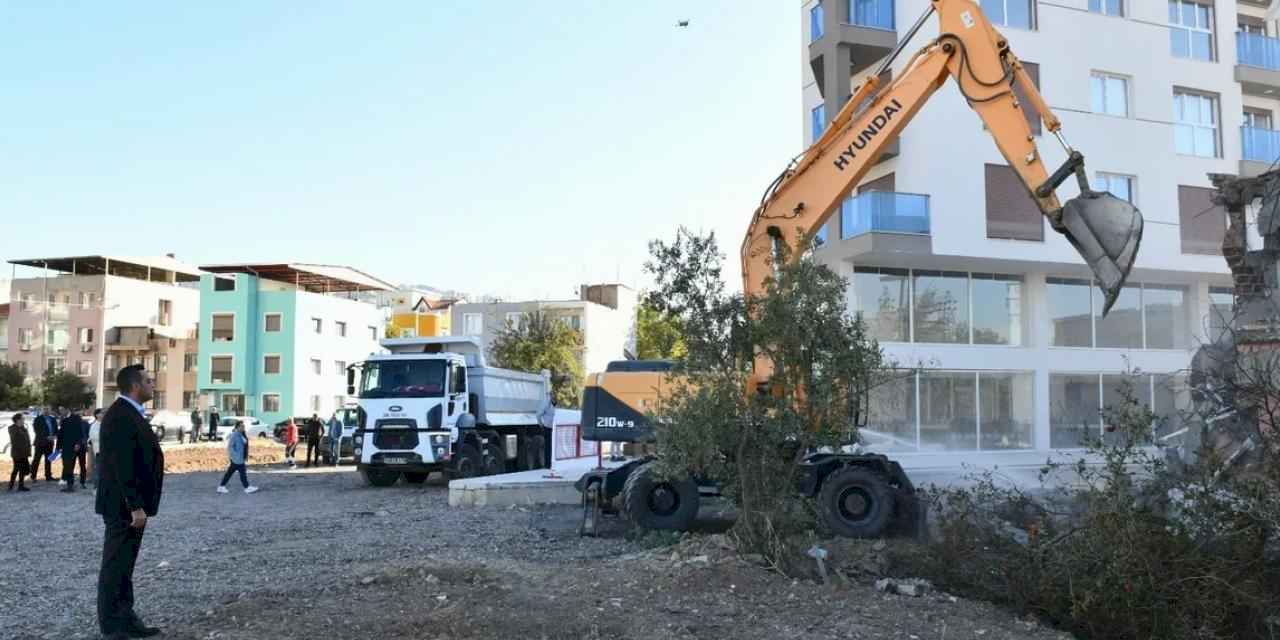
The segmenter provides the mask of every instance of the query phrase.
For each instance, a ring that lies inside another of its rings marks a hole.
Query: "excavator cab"
[[[1076,176],[1081,195],[1067,201],[1060,211],[1050,217],[1054,229],[1063,234],[1091,268],[1106,299],[1102,311],[1104,317],[1116,300],[1129,274],[1137,254],[1143,231],[1143,219],[1136,206],[1107,192],[1097,192],[1090,188],[1084,168],[1084,157],[1078,152],[1073,151],[1066,162],[1036,190],[1036,195],[1043,198],[1049,196],[1055,188],[1071,175]]]

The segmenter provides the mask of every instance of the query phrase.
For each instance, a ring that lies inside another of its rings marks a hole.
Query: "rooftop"
[[[9,260],[10,264],[50,270],[65,274],[80,275],[110,275],[157,282],[197,282],[201,274],[197,268],[179,261],[171,256],[110,256],[94,255],[90,256],[58,257]]]
[[[303,290],[318,293],[325,293],[361,291],[385,291],[395,289],[393,285],[358,270],[346,266],[291,263],[205,265],[200,269],[213,273],[244,273],[270,280],[292,284]]]

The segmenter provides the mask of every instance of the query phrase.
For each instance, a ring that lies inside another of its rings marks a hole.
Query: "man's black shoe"
[[[28,492],[31,490],[27,487],[23,486],[19,486],[17,490],[17,491],[22,492]]]
[[[147,627],[139,618],[134,618],[126,629],[127,637],[134,638],[145,638],[158,635],[162,632],[159,628],[151,627]]]

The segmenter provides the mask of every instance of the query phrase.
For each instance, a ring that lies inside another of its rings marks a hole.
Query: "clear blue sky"
[[[738,244],[760,192],[801,145],[799,3],[774,0],[539,0],[525,1],[384,0],[377,2],[7,2],[0,21],[0,259],[99,254],[175,254],[193,264],[284,260],[348,264],[394,282],[412,282],[516,298],[571,296],[580,281],[644,282],[641,270],[649,238],[672,238],[679,224],[718,232],[736,285]]]

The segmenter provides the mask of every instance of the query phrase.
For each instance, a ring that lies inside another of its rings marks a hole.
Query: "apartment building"
[[[8,302],[0,305],[0,363],[8,363],[8,327],[10,307]]]
[[[391,298],[388,307],[388,332],[390,337],[427,337],[452,335],[452,306],[464,300],[457,297],[444,295],[436,292],[411,289],[401,289]]]
[[[200,279],[200,331],[198,355],[198,386],[202,408],[217,406],[223,415],[251,415],[269,423],[314,413],[326,416],[346,403],[346,369],[379,349],[384,330],[382,313],[376,304],[358,299],[362,293],[392,290],[392,285],[354,269],[341,266],[273,263],[261,264],[212,265],[201,267],[208,273]]]
[[[156,410],[176,410],[188,407],[184,401],[194,390],[194,377],[183,373],[177,368],[186,353],[193,351],[200,294],[195,286],[201,272],[169,256],[136,258],[105,256],[12,260],[15,270],[20,267],[31,275],[12,279],[6,356],[31,380],[38,380],[48,370],[68,370],[83,378],[92,388],[100,406],[107,406],[116,399],[115,373],[122,365],[142,363],[156,375],[156,394],[149,407]]]
[[[1037,465],[1050,452],[1079,449],[1083,435],[1105,434],[1101,410],[1118,398],[1127,379],[1140,399],[1170,418],[1158,426],[1161,437],[1178,429],[1177,409],[1186,405],[1184,373],[1194,349],[1211,335],[1231,303],[1230,274],[1220,252],[1226,213],[1212,202],[1209,173],[1254,175],[1280,158],[1280,134],[1273,130],[1280,97],[1280,42],[1265,0],[979,0],[984,12],[1005,36],[1063,125],[1064,136],[1084,154],[1093,186],[1134,202],[1146,218],[1143,244],[1127,286],[1107,318],[1100,317],[1101,297],[1079,255],[1047,224],[952,81],[944,85],[825,223],[813,255],[849,279],[848,308],[862,316],[889,356],[903,365],[923,368],[877,390],[867,440],[915,467],[973,463]],[[809,145],[929,5],[927,0],[810,0],[802,4],[802,134]],[[907,58],[938,33],[932,18],[884,75],[888,81],[902,73]],[[1031,127],[1047,165],[1057,167],[1066,157],[1065,149],[1036,123]],[[1070,183],[1058,191],[1063,200],[1076,195]]]
[[[494,337],[506,327],[520,322],[524,313],[539,311],[561,320],[582,333],[584,346],[580,358],[585,371],[602,371],[609,361],[623,359],[634,353],[636,312],[638,297],[635,290],[623,284],[580,285],[578,300],[539,300],[508,302],[487,302],[459,303],[452,306],[454,335],[478,336],[487,350]]]

